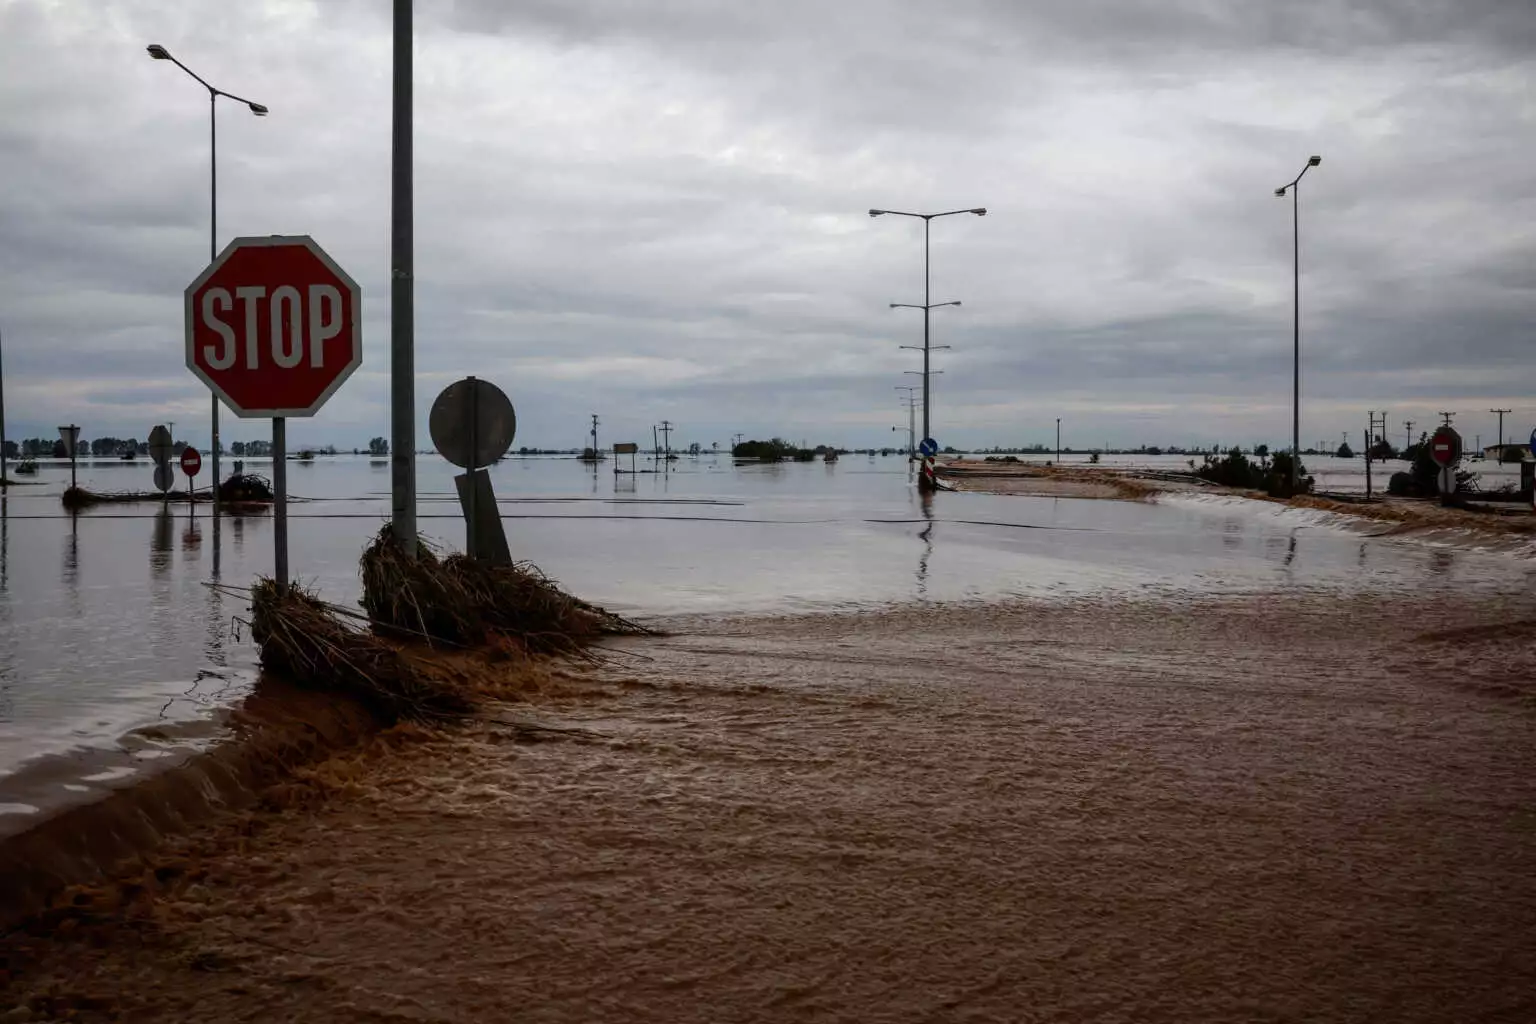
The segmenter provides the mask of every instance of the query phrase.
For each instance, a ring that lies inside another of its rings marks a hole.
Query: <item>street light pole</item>
[[[891,308],[921,308],[923,312],[923,433],[925,439],[931,436],[931,407],[930,376],[931,372],[930,315],[931,309],[949,305],[960,306],[959,301],[934,304],[931,300],[930,222],[936,218],[968,213],[979,216],[985,216],[987,212],[985,206],[934,213],[919,213],[882,209],[871,209],[867,212],[872,218],[888,214],[922,219],[924,229],[924,275],[925,291],[923,304],[892,303]]]
[[[1291,470],[1291,491],[1295,494],[1299,481],[1299,266],[1299,182],[1309,168],[1317,166],[1322,162],[1320,155],[1312,155],[1299,174],[1290,183],[1275,190],[1275,196],[1283,198],[1289,190],[1293,201],[1293,440]]]
[[[209,263],[217,258],[217,176],[216,123],[217,100],[222,96],[246,105],[253,115],[264,118],[270,110],[264,105],[216,88],[177,59],[161,44],[150,44],[146,49],[152,59],[170,61],[205,88],[209,94],[210,109],[210,216]],[[217,395],[210,395],[211,430],[214,567],[217,574],[220,554],[220,516],[218,491],[220,480],[220,404]]]
[[[1056,459],[1055,464],[1059,469],[1061,461],[1061,450],[1060,433],[1061,417],[1056,417]]]

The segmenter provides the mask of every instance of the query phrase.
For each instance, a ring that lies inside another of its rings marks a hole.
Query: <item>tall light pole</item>
[[[932,308],[951,305],[960,306],[960,302],[931,303],[930,248],[930,224],[933,219],[960,214],[987,215],[986,207],[977,207],[936,213],[919,213],[873,208],[868,211],[870,218],[888,214],[915,218],[923,220],[924,234],[924,303],[920,305],[892,303],[892,308],[921,308],[923,312],[923,433],[925,439],[931,436],[931,408],[929,379],[930,371],[930,312]]]
[[[1055,464],[1059,469],[1061,460],[1061,450],[1060,433],[1061,417],[1056,417],[1056,459]]]
[[[1322,162],[1320,155],[1312,155],[1301,171],[1291,182],[1275,190],[1275,196],[1283,198],[1289,192],[1293,200],[1293,441],[1291,471],[1291,492],[1295,493],[1299,480],[1299,271],[1299,182],[1309,168],[1317,166]]]
[[[161,44],[149,44],[147,53],[155,60],[169,60],[207,90],[210,104],[210,217],[209,258],[210,264],[217,256],[217,172],[216,121],[217,101],[221,96],[246,105],[253,115],[264,118],[270,110],[264,105],[216,88],[177,59]],[[220,481],[220,408],[218,396],[214,394],[210,396],[211,412],[211,429],[214,568],[217,574],[220,553],[219,485]]]

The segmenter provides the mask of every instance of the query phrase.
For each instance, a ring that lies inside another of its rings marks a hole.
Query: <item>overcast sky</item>
[[[1273,193],[1319,153],[1301,188],[1302,445],[1364,430],[1367,409],[1388,409],[1393,433],[1452,409],[1467,439],[1494,440],[1493,407],[1514,407],[1505,432],[1523,439],[1536,424],[1536,9],[1530,0],[948,0],[944,3],[864,0],[417,0],[416,99],[417,402],[423,448],[426,412],[440,387],[469,372],[501,384],[520,411],[519,445],[578,446],[591,411],[603,416],[602,441],[646,439],[662,417],[679,424],[674,442],[726,442],[734,432],[856,446],[889,443],[906,420],[895,390],[920,363],[921,313],[887,304],[922,301],[921,223],[866,215],[871,206],[921,211],[985,205],[990,213],[934,222],[932,299],[965,304],[932,312],[935,354],[933,435],[956,446],[1050,442],[1059,415],[1066,445],[1288,443],[1291,412],[1291,204]],[[219,112],[219,244],[239,234],[310,233],[364,288],[365,365],[315,419],[290,425],[290,443],[358,444],[388,431],[390,0],[0,0],[0,306],[8,437],[30,436],[72,419],[90,436],[142,436],[165,419],[194,444],[207,438],[207,393],[183,366],[181,291],[207,264],[209,106],[200,86],[143,49],[159,42],[216,85],[269,105],[267,119],[225,102]],[[225,441],[268,436],[268,423],[225,416]]]

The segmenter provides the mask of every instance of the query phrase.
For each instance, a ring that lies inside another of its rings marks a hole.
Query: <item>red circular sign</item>
[[[180,457],[180,465],[183,472],[190,477],[195,477],[200,470],[202,460],[199,452],[194,448],[188,446],[183,451]]]
[[[1448,425],[1443,425],[1436,430],[1429,440],[1431,458],[1439,465],[1443,467],[1452,465],[1459,462],[1462,452],[1462,442],[1458,433]]]
[[[241,417],[292,417],[313,415],[361,362],[361,295],[357,284],[308,235],[236,238],[185,291],[186,365]]]

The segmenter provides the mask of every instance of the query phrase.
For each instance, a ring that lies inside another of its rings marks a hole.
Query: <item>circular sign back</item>
[[[450,385],[437,396],[429,415],[429,433],[438,452],[451,463],[464,469],[474,469],[492,464],[506,452],[515,436],[516,426],[515,412],[509,398],[492,383],[469,376]]]
[[[1442,467],[1453,465],[1459,461],[1462,453],[1462,443],[1459,435],[1451,426],[1443,425],[1436,430],[1430,439],[1430,454],[1434,461]]]
[[[154,483],[157,489],[163,492],[169,492],[174,485],[174,470],[167,462],[156,465],[153,475]]]
[[[173,441],[170,431],[163,425],[156,425],[149,434],[148,443],[149,454],[156,464],[165,464],[173,454]]]

